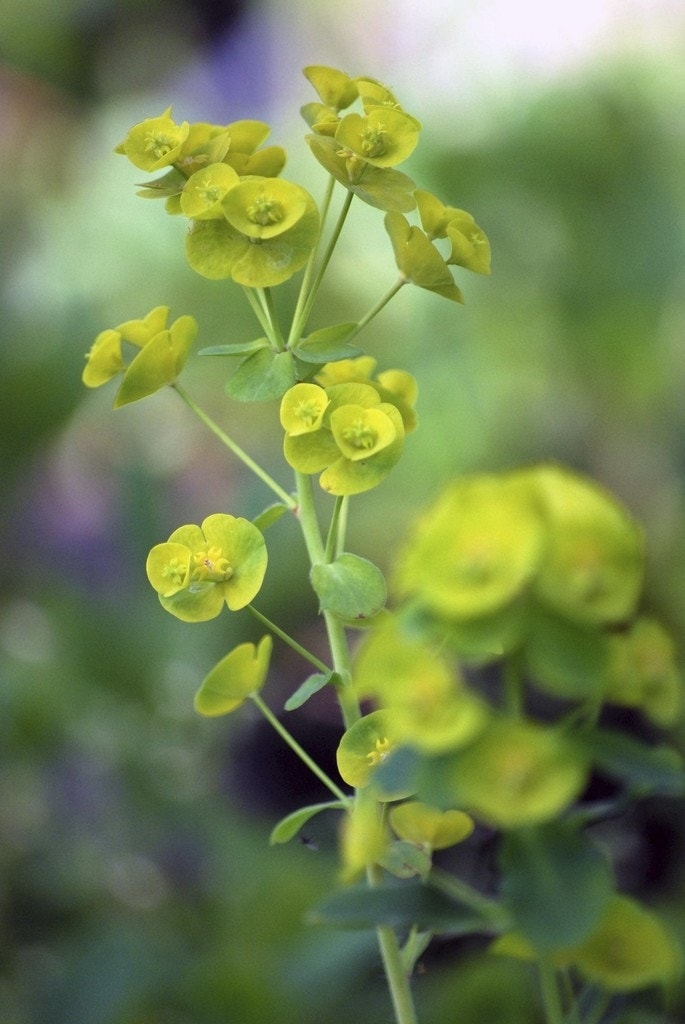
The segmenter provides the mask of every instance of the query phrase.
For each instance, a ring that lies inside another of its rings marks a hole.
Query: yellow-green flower
[[[171,117],[171,106],[159,117],[146,119],[130,129],[120,149],[136,167],[149,172],[155,171],[173,164],[177,159],[188,136],[190,127],[187,121],[178,126]]]
[[[390,403],[381,401],[378,390],[365,383],[344,383],[321,389],[318,385],[299,383],[285,393],[281,406],[281,421],[286,431],[284,442],[284,456],[292,467],[303,473],[321,473],[320,484],[324,490],[337,495],[349,495],[363,492],[375,486],[385,478],[400,457],[404,440],[404,425],[398,409]]]
[[[445,205],[431,193],[423,190],[416,190],[415,195],[423,229],[430,240],[437,238],[448,238],[451,244],[451,251],[445,263],[458,265],[477,273],[490,274],[490,246],[487,238],[469,213],[463,210]]]
[[[451,768],[455,802],[489,824],[499,828],[515,828],[551,820],[557,816],[577,798],[585,786],[589,771],[587,758],[568,736],[559,729],[527,721],[507,719],[493,722],[471,745],[454,756]]]
[[[379,767],[398,745],[392,714],[385,710],[378,710],[360,718],[343,734],[336,753],[337,766],[341,777],[348,785],[358,789],[362,789],[372,784],[375,771]],[[379,800],[394,800],[410,794],[404,792],[390,793],[380,790],[374,786],[374,796]]]
[[[653,722],[662,727],[670,727],[678,720],[682,704],[683,684],[676,662],[675,644],[662,626],[653,619],[644,617],[637,620],[628,630],[608,636],[609,658],[605,698],[608,702],[641,709]]]
[[[192,316],[181,316],[167,329],[169,306],[157,306],[143,318],[126,321],[115,328],[105,330],[98,335],[86,357],[87,362],[82,375],[82,381],[89,388],[99,387],[122,373],[123,379],[114,400],[115,408],[151,395],[161,388],[174,383],[182,370],[197,332],[197,323]],[[136,349],[129,364],[125,360],[122,345],[125,341]]]
[[[186,256],[191,267],[202,276],[215,280],[229,278],[246,287],[271,287],[286,281],[305,264],[317,239],[319,230],[319,213],[313,198],[300,186],[276,178],[252,175],[227,191],[222,200],[223,219],[193,220],[186,241]]]
[[[225,604],[233,611],[241,609],[251,602],[261,587],[267,565],[267,551],[263,536],[256,526],[244,519],[225,514],[214,514],[205,519],[201,525],[185,525],[174,531],[167,542],[153,547],[148,556],[146,569],[149,581],[158,594],[161,606],[183,621],[204,621],[217,617]]]

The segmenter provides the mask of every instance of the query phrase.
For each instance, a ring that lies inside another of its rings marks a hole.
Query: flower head
[[[153,547],[148,556],[146,569],[149,581],[158,594],[162,607],[183,621],[204,621],[217,617],[225,603],[230,610],[238,610],[250,603],[261,587],[267,564],[267,551],[263,536],[258,528],[248,521],[225,514],[214,514],[205,519],[201,525],[185,525],[174,531],[167,542]]]

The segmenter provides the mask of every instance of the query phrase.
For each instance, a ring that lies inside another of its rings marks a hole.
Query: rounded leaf
[[[268,671],[272,645],[272,638],[266,634],[256,646],[252,643],[244,643],[236,647],[217,664],[204,680],[195,697],[194,706],[197,713],[210,717],[215,717],[229,713],[237,708],[251,695],[258,692],[264,684]]]
[[[332,562],[312,565],[311,582],[320,602],[320,609],[330,611],[344,619],[363,619],[372,617],[384,606],[387,594],[385,581],[382,573],[372,562],[353,554],[343,553]]]
[[[408,158],[418,143],[420,125],[416,120],[400,110],[378,105],[369,108],[365,116],[355,113],[350,113],[342,118],[336,130],[335,139],[337,143],[373,166],[384,168],[394,167]]]

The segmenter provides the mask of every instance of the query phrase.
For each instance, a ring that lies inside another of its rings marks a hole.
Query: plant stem
[[[212,433],[248,468],[268,486],[291,511],[295,511],[297,507],[297,500],[289,494],[214,422],[194,401],[181,385],[175,382],[172,386],[186,404]]]
[[[335,688],[345,727],[348,728],[361,717],[359,703],[351,685],[350,657],[344,625],[334,614],[324,610],[323,615],[326,627],[333,666],[341,681]],[[298,502],[298,516],[311,565],[327,563],[326,553],[315,508],[310,477],[297,471],[296,475]]]
[[[406,278],[400,277],[395,283],[368,312],[365,316],[361,318],[358,322],[357,328],[352,337],[361,331],[389,302],[407,282]]]
[[[300,317],[300,321],[297,325],[298,333],[302,330],[308,319],[317,296],[319,288],[335,247],[342,231],[354,194],[348,190],[342,208],[313,283]]]
[[[337,496],[329,527],[324,556],[326,562],[334,561],[340,549],[339,544],[339,540],[345,517],[341,515],[343,508],[347,503],[345,497]]]
[[[273,296],[270,288],[260,289],[264,308],[270,328],[272,342],[276,350],[280,352],[285,350],[285,344],[275,311],[273,300]]]
[[[389,925],[382,925],[375,928],[388,986],[394,1010],[396,1024],[419,1024],[416,1012],[408,976],[404,968],[402,955],[395,931]],[[380,870],[377,865],[371,865],[367,872],[367,880],[371,888],[380,882]]]
[[[243,291],[262,329],[273,346],[273,340],[271,334],[271,326],[263,305],[259,300],[253,289],[248,287],[244,286]]]
[[[350,797],[343,792],[305,751],[264,702],[258,693],[252,693],[251,699],[269,723],[293,751],[313,773],[345,807],[350,805]]]
[[[542,958],[539,962],[539,973],[546,1024],[564,1024],[564,1015],[554,966],[549,960]]]
[[[308,300],[311,281],[313,276],[316,259],[320,246],[324,224],[329,208],[336,180],[332,175],[330,175],[321,210],[321,225],[319,235],[307,262],[300,288],[287,343],[288,347],[292,347],[299,341],[306,322],[303,316],[303,311]]]
[[[431,871],[430,879],[433,886],[439,889],[453,899],[464,904],[488,921],[493,928],[498,931],[505,930],[511,923],[507,913],[498,902],[483,895],[463,880],[434,866]]]
[[[315,667],[325,674],[329,674],[331,671],[330,667],[313,655],[259,611],[251,604],[246,607],[259,621]]]

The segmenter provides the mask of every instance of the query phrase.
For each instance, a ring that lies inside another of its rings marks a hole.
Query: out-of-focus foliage
[[[164,302],[194,314],[207,345],[244,340],[247,320],[233,305],[233,284],[201,280],[183,264],[181,218],[161,218],[133,195],[139,175],[111,152],[130,122],[172,102],[179,121],[202,113],[182,110],[182,96],[158,94],[197,52],[208,22],[177,5],[177,35],[167,9],[126,5],[81,6],[46,3],[30,18],[19,4],[4,4],[0,27],[7,64],[0,70],[6,128],[0,137],[6,180],[0,199],[0,314],[2,318],[0,441],[5,556],[0,569],[0,1020],[13,1024],[218,1024],[225,1021],[333,1024],[344,1014],[379,1020],[386,1011],[370,936],[311,930],[302,917],[329,887],[333,842],[326,813],[316,817],[306,846],[266,846],[272,823],[322,790],[243,710],[239,721],[199,719],[192,697],[211,666],[251,630],[245,617],[185,627],[165,614],[145,580],[145,554],[177,525],[232,507],[248,518],[264,508],[264,489],[223,455],[166,393],[113,414],[101,392],[82,393],[83,357],[103,323],[123,323]],[[402,465],[361,506],[349,528],[355,547],[381,563],[411,516],[454,474],[556,458],[590,474],[615,491],[644,524],[648,549],[647,608],[677,637],[685,634],[685,504],[684,189],[683,83],[667,65],[607,67],[582,80],[562,80],[521,108],[501,106],[498,126],[475,142],[434,136],[420,176],[435,193],[472,211],[493,245],[492,277],[471,280],[464,315],[423,289],[405,289],[376,325],[380,373],[394,365],[400,340],[418,384],[422,431],[407,437]],[[462,1024],[533,1024],[537,1019],[525,963],[481,957],[478,949],[445,938],[418,981],[427,1021],[459,1013]],[[682,809],[653,801],[637,820],[606,831],[606,841],[618,850],[622,887],[659,906],[676,932],[684,935]],[[270,556],[260,607],[292,633],[307,635],[316,616],[316,602],[299,570],[296,534],[285,518],[269,532]],[[209,358],[189,367],[190,387],[207,392],[213,413],[280,478],[278,406],[231,406],[225,398],[223,361]],[[397,272],[380,213],[375,226],[348,253],[325,297],[328,318],[346,322],[359,313],[353,289],[374,298],[378,282],[369,283],[370,250],[387,252],[388,286]],[[264,114],[244,104],[249,85],[262,107],[267,86],[258,58],[224,98],[226,120]],[[335,771],[328,703],[318,694],[307,704],[308,742],[331,772]],[[272,657],[284,701],[292,689],[291,654],[276,646]],[[307,189],[322,189],[323,171],[299,140],[278,138],[311,162]],[[490,852],[486,835],[472,874],[487,889]],[[444,855],[468,858],[468,842]]]

